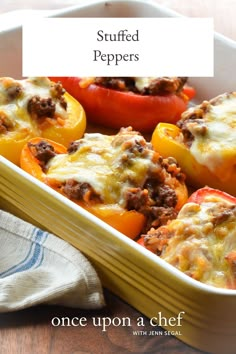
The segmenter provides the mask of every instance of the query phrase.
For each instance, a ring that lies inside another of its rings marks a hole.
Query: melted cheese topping
[[[154,77],[136,77],[134,78],[135,82],[135,85],[138,90],[139,91],[141,92],[142,91],[146,88],[150,86],[151,82],[156,78]]]
[[[31,98],[37,95],[41,98],[46,98],[51,97],[55,105],[55,116],[60,117],[64,119],[68,116],[66,111],[53,96],[51,92],[52,84],[48,78],[44,77],[38,77],[36,78],[30,78],[23,80],[15,80],[11,78],[0,78],[0,115],[6,116],[8,121],[11,122],[11,126],[14,127],[14,130],[21,131],[35,131],[35,135],[40,134],[38,125],[36,121],[32,120],[31,116],[28,111],[28,103]],[[9,93],[11,89],[14,89],[15,87],[19,87],[21,91],[19,95],[11,97]]]
[[[190,150],[192,154],[199,163],[205,166],[218,177],[222,181],[227,180],[236,167],[236,94],[232,94],[227,96],[218,103],[214,105],[209,105],[209,111],[205,114],[203,119],[207,129],[205,134],[199,134],[196,126],[189,124],[188,128],[195,138],[191,146]]]
[[[195,279],[213,286],[225,288],[236,288],[236,269],[227,261],[227,257],[231,254],[235,253],[235,263],[236,261],[236,216],[235,209],[224,219],[220,220],[221,216],[234,205],[223,201],[210,198],[200,205],[193,203],[189,203],[184,206],[180,212],[177,219],[173,221],[168,225],[168,229],[174,236],[169,240],[167,248],[162,253],[161,258],[173,265],[183,272]]]
[[[143,137],[138,134],[131,134],[127,131],[114,137],[97,133],[85,134],[83,139],[79,139],[80,142],[78,150],[70,154],[61,154],[54,157],[47,163],[47,177],[58,180],[62,183],[70,179],[83,183],[84,182],[89,183],[98,194],[101,195],[105,204],[119,203],[122,207],[125,203],[124,196],[125,190],[130,187],[143,187],[149,171],[153,168],[154,164],[152,161],[154,151],[146,148],[145,153],[141,153],[137,150],[132,148],[138,145],[145,147],[146,143]]]

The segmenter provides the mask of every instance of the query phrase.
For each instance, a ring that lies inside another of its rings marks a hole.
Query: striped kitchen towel
[[[52,234],[42,230],[28,223],[9,213],[0,210],[0,312],[14,311],[42,303],[60,305],[85,309],[96,309],[104,306],[103,290],[99,279],[95,270],[91,264],[82,254],[82,253],[66,242]]]

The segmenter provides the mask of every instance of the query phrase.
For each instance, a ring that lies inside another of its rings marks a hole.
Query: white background
[[[213,76],[213,20],[209,18],[184,18],[96,18],[46,18],[30,20],[23,24],[23,76],[144,76],[177,76],[206,77]],[[132,35],[139,29],[139,42],[121,41],[97,41],[97,32],[102,29],[105,33],[114,34],[126,28]],[[109,66],[107,61],[94,61],[94,49],[100,50],[105,54],[139,54],[139,61],[120,61],[117,66],[113,61]]]

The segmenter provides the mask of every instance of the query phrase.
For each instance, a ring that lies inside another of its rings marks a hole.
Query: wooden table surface
[[[156,327],[151,327],[147,318],[130,306],[108,291],[104,290],[107,305],[105,309],[89,311],[49,306],[39,306],[25,310],[13,313],[0,314],[0,354],[126,354],[130,353],[161,354],[197,354],[204,353],[190,347],[173,337],[161,335],[150,335],[134,336],[133,331],[139,329],[136,327],[121,327],[109,326],[106,332],[102,332],[101,328],[93,325],[91,319],[93,317],[107,317],[112,318],[117,317],[122,318],[129,317],[132,323],[136,323],[136,319],[142,315],[144,321],[145,329],[148,333],[155,328],[156,332],[165,332],[160,328]],[[71,319],[75,317],[81,318],[83,317],[87,318],[87,327],[63,326],[54,327],[51,323],[54,317],[64,318],[65,317]]]
[[[135,328],[129,327],[109,327],[106,332],[102,332],[100,328],[93,325],[89,320],[92,316],[107,317],[111,318],[116,317],[122,318],[127,317],[135,319],[142,315],[133,308],[108,291],[104,289],[107,306],[103,310],[95,311],[88,311],[49,306],[39,306],[13,313],[0,314],[0,354],[84,354],[148,353],[173,354],[196,354],[201,352],[190,347],[173,337],[169,336],[136,336],[132,333]],[[184,14],[188,16],[203,17],[213,17],[215,22],[215,30],[235,40],[236,40],[236,22],[233,17],[236,12],[236,2],[233,0],[226,0],[222,1],[214,0],[168,0],[156,0],[156,2]],[[65,4],[70,5],[76,4],[76,0],[60,0],[50,1],[42,0],[39,2],[33,0],[15,1],[1,0],[0,9],[0,13],[20,8],[55,8],[64,7]],[[54,317],[86,317],[89,324],[85,327],[55,327],[50,323]],[[153,327],[150,328],[149,321],[143,316],[147,330],[153,330]]]

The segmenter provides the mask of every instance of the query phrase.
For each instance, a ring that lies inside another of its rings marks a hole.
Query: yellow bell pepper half
[[[234,167],[233,172],[226,180],[222,178],[222,180],[217,176],[212,173],[206,166],[198,163],[187,146],[182,143],[180,139],[181,130],[175,125],[166,123],[159,123],[155,129],[152,136],[151,141],[153,148],[157,151],[164,157],[170,156],[174,157],[177,161],[182,170],[186,175],[186,183],[191,186],[195,188],[199,188],[207,186],[221,190],[226,192],[236,197],[236,166]]]
[[[21,103],[21,96],[18,103],[17,99],[12,103],[11,107],[6,109],[11,109],[11,115],[16,118],[12,125],[11,129],[4,131],[0,129],[0,150],[0,154],[15,164],[19,165],[21,151],[24,145],[31,139],[38,136],[49,139],[62,144],[68,146],[70,142],[80,138],[83,136],[86,126],[86,117],[85,112],[81,104],[66,92],[64,94],[64,98],[67,104],[65,119],[61,119],[59,116],[52,119],[46,117],[42,122],[33,119],[27,110],[27,105]],[[1,115],[1,103],[0,105],[0,127],[1,129],[1,117],[5,118],[5,113]],[[3,121],[3,129],[4,127],[4,119]]]

